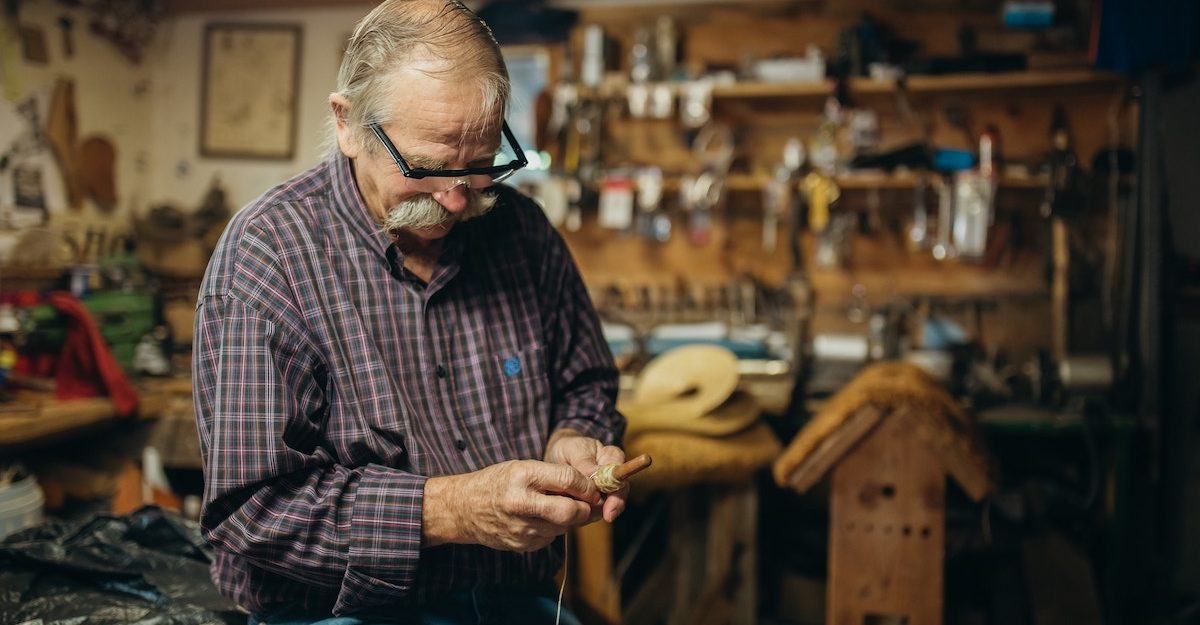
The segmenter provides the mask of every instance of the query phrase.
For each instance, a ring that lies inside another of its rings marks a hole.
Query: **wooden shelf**
[[[851,173],[838,176],[834,179],[841,190],[911,190],[916,183],[916,176],[911,173]],[[726,179],[725,189],[729,191],[748,192],[762,190],[771,179],[765,175],[749,174],[730,174]],[[1046,186],[1046,179],[1042,175],[1026,178],[1006,178],[1000,182],[1000,189],[1040,190]],[[670,177],[665,184],[665,188],[670,191],[679,191],[679,177]]]
[[[1069,70],[1036,70],[1012,72],[930,75],[911,75],[906,80],[908,93],[920,95],[933,95],[947,93],[974,93],[1021,92],[1111,89],[1126,81],[1121,75],[1105,71],[1086,69]],[[744,100],[786,98],[823,98],[831,94],[832,88],[829,80],[813,82],[762,82],[752,81],[713,85],[713,100]],[[896,91],[895,81],[853,77],[850,82],[850,95],[890,95]],[[617,81],[594,87],[577,85],[577,92],[582,99],[624,99],[628,83]],[[653,86],[666,84],[675,96],[679,95],[685,82],[654,83]]]
[[[66,438],[81,436],[96,429],[117,424],[156,418],[165,409],[169,395],[166,382],[152,381],[138,386],[138,409],[134,415],[127,417],[118,416],[111,400],[107,397],[67,400],[54,399],[52,392],[32,391],[20,391],[12,401],[0,405],[0,449],[6,453],[25,449]]]
[[[906,81],[908,92],[915,94],[1048,90],[1110,88],[1119,84],[1123,79],[1117,74],[1093,70],[1076,70],[937,75],[912,75]],[[830,94],[831,88],[828,82],[784,83],[745,82],[714,87],[713,98],[736,99],[824,97]],[[895,90],[895,82],[869,79],[852,79],[850,85],[851,95],[892,94]]]

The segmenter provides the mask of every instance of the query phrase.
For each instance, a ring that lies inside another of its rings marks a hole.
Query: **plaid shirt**
[[[536,586],[552,579],[562,557],[557,547],[530,553],[502,552],[471,544],[421,549],[423,487],[427,477],[467,473],[508,459],[542,459],[550,432],[568,427],[611,444],[621,439],[625,421],[615,410],[617,374],[588,296],[565,244],[534,203],[509,188],[500,187],[498,205],[486,216],[455,226],[427,286],[403,267],[403,257],[372,218],[358,192],[348,160],[337,157],[266,193],[234,217],[213,255],[199,295],[193,356],[194,394],[206,478],[201,528],[217,551],[212,575],[220,590],[251,611],[262,613],[284,605],[340,614],[416,604],[448,591],[487,587]]]

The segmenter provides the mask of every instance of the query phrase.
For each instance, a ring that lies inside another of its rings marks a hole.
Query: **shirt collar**
[[[403,255],[373,216],[362,197],[355,178],[351,160],[342,154],[332,157],[331,169],[334,211],[342,218],[350,229],[373,251],[382,259],[398,269],[403,266]],[[430,287],[434,281],[443,284],[457,274],[463,248],[464,224],[457,224],[444,239],[442,251]]]
[[[383,258],[387,259],[387,250],[393,243],[374,218],[362,197],[356,181],[350,159],[340,154],[331,158],[331,169],[334,211],[344,220],[345,224],[375,252]]]

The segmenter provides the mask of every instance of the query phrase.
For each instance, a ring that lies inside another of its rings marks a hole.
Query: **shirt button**
[[[442,365],[440,364],[435,367],[435,373],[438,378],[445,379],[447,376],[447,369]]]
[[[465,451],[467,446],[466,442],[461,439],[456,439],[455,444],[456,448],[460,451]]]

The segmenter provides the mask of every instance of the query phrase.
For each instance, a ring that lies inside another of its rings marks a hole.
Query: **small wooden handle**
[[[652,458],[647,454],[642,454],[632,459],[627,461],[613,469],[613,476],[617,481],[622,481],[649,467],[652,463]]]

